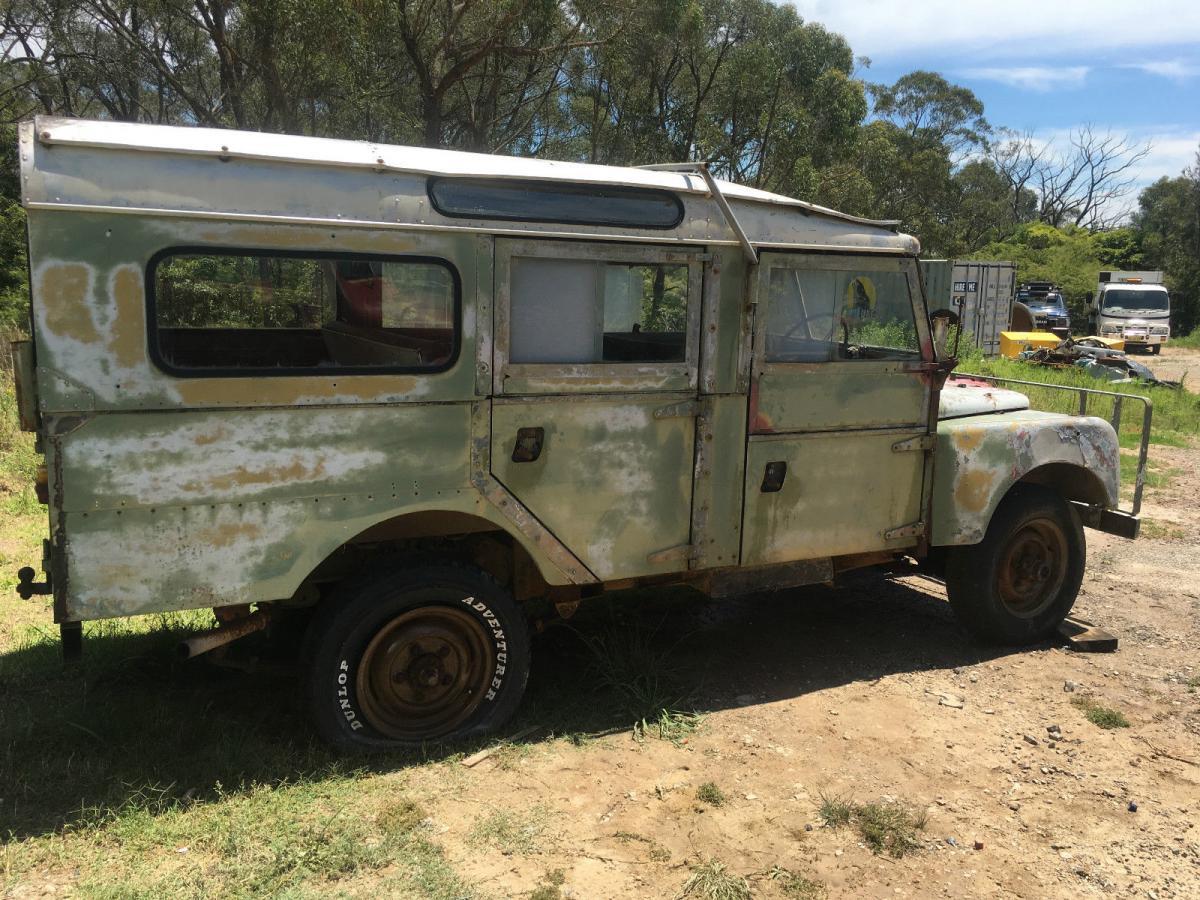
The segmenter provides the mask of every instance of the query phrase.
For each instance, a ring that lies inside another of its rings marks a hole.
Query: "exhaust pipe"
[[[226,625],[222,625],[182,641],[177,646],[177,652],[182,659],[190,659],[210,651],[265,628],[269,621],[269,610],[261,609]]]

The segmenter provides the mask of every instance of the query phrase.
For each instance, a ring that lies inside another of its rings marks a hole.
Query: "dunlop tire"
[[[309,627],[302,656],[305,701],[319,737],[337,750],[348,753],[381,752],[418,748],[432,741],[456,741],[485,735],[503,726],[520,706],[530,669],[530,642],[525,617],[509,592],[483,571],[471,566],[451,563],[411,566],[403,560],[347,582],[320,605]],[[429,605],[444,605],[468,612],[490,631],[502,630],[505,659],[503,675],[494,697],[481,702],[466,721],[447,734],[429,735],[426,739],[398,740],[378,733],[363,714],[356,692],[356,668],[373,636],[399,615]],[[440,594],[442,599],[429,603],[429,594]],[[470,596],[476,603],[464,602]]]

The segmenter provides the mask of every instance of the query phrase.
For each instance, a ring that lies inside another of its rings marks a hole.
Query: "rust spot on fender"
[[[50,266],[41,272],[38,282],[38,298],[45,309],[45,323],[47,328],[56,335],[71,338],[83,343],[94,343],[100,339],[91,314],[91,306],[88,302],[89,267],[83,264],[71,263]]]
[[[994,473],[985,469],[974,469],[961,474],[956,482],[954,494],[955,499],[960,506],[970,512],[981,513],[986,509],[992,494],[993,487],[996,477]]]

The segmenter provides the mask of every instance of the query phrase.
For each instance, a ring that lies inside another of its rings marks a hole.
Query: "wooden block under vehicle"
[[[1058,633],[1066,639],[1071,648],[1083,652],[1115,652],[1118,648],[1118,638],[1101,628],[1085,621],[1068,617],[1058,626]]]

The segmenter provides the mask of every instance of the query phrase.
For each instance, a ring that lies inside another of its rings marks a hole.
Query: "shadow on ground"
[[[0,834],[18,838],[101,821],[135,806],[153,811],[212,798],[251,786],[344,776],[362,768],[385,771],[474,750],[480,744],[429,746],[423,753],[341,761],[314,741],[301,707],[295,673],[278,664],[250,673],[177,660],[172,649],[180,633],[166,628],[146,634],[88,637],[83,664],[64,671],[55,642],[42,642],[0,657]],[[813,587],[716,603],[686,589],[643,590],[592,601],[567,625],[549,629],[535,639],[533,668],[525,704],[508,733],[534,723],[542,727],[532,740],[627,730],[663,707],[705,713],[736,705],[739,697],[773,701],[893,674],[969,665],[997,656],[998,652],[972,644],[957,627],[938,586],[918,579],[892,580],[867,571],[832,587]]]

